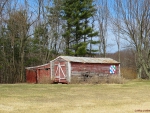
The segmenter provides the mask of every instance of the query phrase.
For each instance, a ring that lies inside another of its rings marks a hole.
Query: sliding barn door
[[[63,61],[58,61],[54,62],[54,68],[53,72],[54,78],[54,82],[63,83],[67,83],[67,63]]]
[[[71,63],[64,60],[65,59],[59,58],[57,59],[56,59],[50,62],[51,66],[51,80],[56,83],[69,83],[71,80]]]

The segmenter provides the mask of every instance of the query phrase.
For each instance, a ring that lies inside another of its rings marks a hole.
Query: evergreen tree
[[[93,4],[93,0],[77,0],[73,2],[71,1],[73,0],[63,0],[62,13],[62,18],[66,21],[65,24],[65,31],[63,36],[64,36],[65,41],[66,45],[66,49],[65,52],[67,55],[84,56],[86,55],[88,51],[87,50],[87,46],[90,42],[89,43],[90,38],[96,36],[98,33],[94,31],[94,30],[91,24],[90,20],[93,15],[94,15],[96,10],[95,9]]]

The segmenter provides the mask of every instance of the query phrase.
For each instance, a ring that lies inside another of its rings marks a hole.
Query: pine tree
[[[91,22],[90,20],[95,13],[96,9],[95,9],[93,4],[93,0],[77,0],[73,2],[71,1],[73,0],[63,0],[62,15],[62,17],[65,21],[65,32],[63,36],[64,36],[65,41],[66,45],[66,49],[65,52],[67,55],[84,56],[88,53],[87,49],[87,45],[91,42],[89,42],[90,38],[96,36],[98,33],[94,31],[93,27],[91,26]]]

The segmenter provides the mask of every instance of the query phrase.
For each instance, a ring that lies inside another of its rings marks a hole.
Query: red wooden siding
[[[26,70],[26,79],[27,83],[37,83],[37,77],[36,70]]]
[[[38,83],[42,83],[47,81],[47,83],[50,79],[50,68],[47,68],[43,69],[38,69],[37,72],[37,79]]]
[[[71,69],[72,75],[77,75],[82,73],[87,72],[91,74],[110,74],[110,66],[115,64],[104,64],[94,63],[93,64],[87,63],[82,63],[72,62],[71,65]],[[119,64],[116,64],[115,63],[116,69],[116,73],[114,74],[119,74]]]
[[[48,63],[48,64],[36,66],[34,67],[27,67],[26,70],[26,79],[27,83],[40,83],[48,81],[50,81],[51,74],[50,71],[50,63]]]

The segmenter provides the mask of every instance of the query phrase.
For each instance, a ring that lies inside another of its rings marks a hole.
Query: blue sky
[[[107,38],[107,46],[108,44],[106,52],[110,53],[114,53],[114,52],[118,51],[117,46],[115,41],[115,37],[112,31],[110,30],[112,29],[108,29]],[[33,11],[36,10],[37,6],[37,4],[36,0],[29,0],[29,3],[30,7]],[[113,8],[112,7],[114,0],[108,0],[108,1],[109,8]],[[20,3],[23,3],[25,1],[23,0],[19,0]],[[97,46],[93,47],[96,48],[100,48]],[[100,1],[102,0],[97,0]],[[112,11],[111,13],[113,13]],[[108,27],[110,27],[109,25]],[[97,27],[96,29],[98,29]]]

